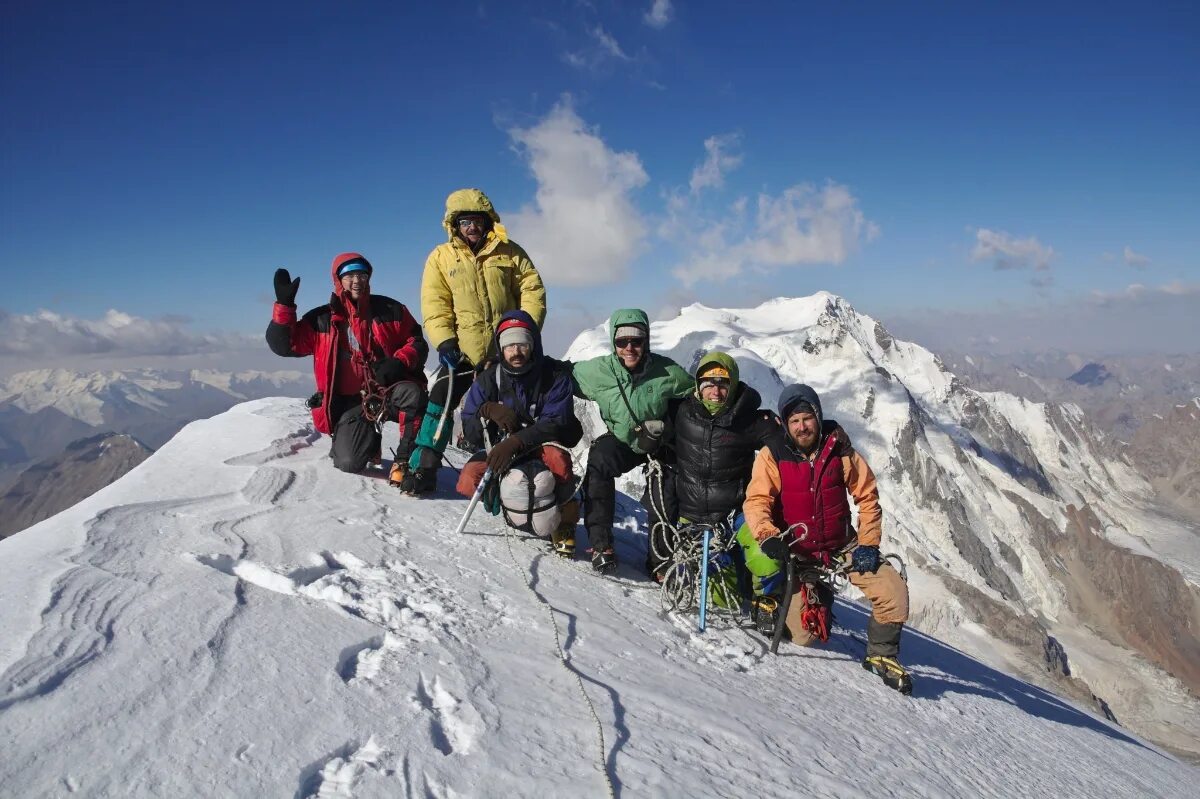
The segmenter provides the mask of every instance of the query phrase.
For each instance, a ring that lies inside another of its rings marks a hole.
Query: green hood
[[[710,414],[715,415],[731,400],[735,397],[740,380],[738,365],[734,358],[726,353],[718,351],[712,351],[701,358],[697,365],[695,372],[695,396],[703,404]],[[717,364],[723,367],[730,373],[730,385],[726,400],[722,402],[713,402],[704,400],[700,397],[699,386],[700,375],[705,371],[706,367],[713,364]]]
[[[629,325],[638,325],[646,329],[648,337],[650,328],[648,316],[645,311],[638,309],[618,309],[610,316],[609,325],[610,342],[615,350],[616,331],[619,327]],[[649,352],[649,343],[647,339],[647,352]]]

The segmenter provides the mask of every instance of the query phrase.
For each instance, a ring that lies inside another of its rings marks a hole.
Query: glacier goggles
[[[472,226],[475,226],[482,230],[486,228],[488,220],[486,216],[478,214],[472,214],[470,215],[461,215],[455,220],[455,224],[461,229],[467,229]]]
[[[728,390],[731,384],[731,380],[727,377],[716,376],[708,377],[707,376],[701,378],[698,385],[700,389],[710,385],[724,388]]]
[[[647,340],[643,337],[622,337],[614,339],[614,345],[616,349],[643,349]]]

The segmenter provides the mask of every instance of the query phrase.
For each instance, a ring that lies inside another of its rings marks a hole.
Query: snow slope
[[[618,796],[1124,796],[1186,796],[1200,772],[1089,713],[914,631],[904,653],[918,680],[914,697],[901,697],[859,668],[865,613],[857,604],[841,603],[836,634],[828,648],[768,655],[756,635],[724,626],[697,634],[690,619],[663,617],[655,593],[631,573],[607,581],[548,554],[543,543],[510,539],[496,520],[480,512],[461,537],[452,531],[466,503],[451,494],[453,471],[444,469],[435,499],[404,499],[381,479],[337,473],[328,463],[328,440],[314,434],[306,411],[294,400],[258,400],[189,426],[126,477],[26,534],[0,542],[0,748],[0,794],[15,796],[504,796],[605,796],[608,773]],[[617,542],[627,564],[641,560],[630,517]],[[575,675],[599,716],[604,752]],[[570,671],[557,662],[556,626]]]

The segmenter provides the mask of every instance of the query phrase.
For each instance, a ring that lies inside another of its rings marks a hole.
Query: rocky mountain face
[[[1002,356],[965,353],[948,348],[938,353],[947,367],[972,388],[983,391],[1004,391],[1038,402],[1073,403],[1083,409],[1092,425],[1105,432],[1111,441],[1128,442],[1139,427],[1157,415],[1165,415],[1175,406],[1200,395],[1200,355],[1131,355],[1107,357],[1100,361],[1086,359],[1076,354],[1057,352],[1029,353]]]
[[[106,432],[125,432],[154,449],[162,445],[186,423],[220,413],[242,401],[269,396],[307,396],[312,390],[312,376],[298,371],[262,372],[221,372],[202,370],[175,372],[149,369],[85,373],[57,369],[22,372],[0,383],[0,487],[33,462],[62,453],[69,442]]]
[[[685,308],[677,318],[652,325],[652,348],[691,369],[708,350],[721,349],[737,357],[744,379],[762,393],[765,405],[772,408],[784,384],[806,382],[821,394],[826,417],[838,419],[877,474],[884,511],[885,549],[900,553],[909,565],[914,625],[1074,697],[1094,702],[1097,710],[1177,750],[1200,753],[1200,673],[1192,666],[1200,652],[1200,536],[1157,513],[1152,486],[1125,460],[1114,455],[1115,442],[1092,427],[1076,405],[1033,402],[1008,393],[973,390],[926,349],[894,338],[882,325],[835,296],[821,292],[813,297],[774,300],[752,309]],[[609,351],[608,331],[598,328],[581,333],[566,355],[574,361]],[[585,424],[592,432],[602,427],[594,417]]]
[[[0,539],[17,533],[73,505],[112,483],[142,463],[153,451],[126,434],[105,433],[71,442],[61,454],[38,462],[24,470],[14,484],[0,496]]]
[[[1174,405],[1164,414],[1154,413],[1139,427],[1125,453],[1150,480],[1161,496],[1194,520],[1200,523],[1200,396],[1188,402]]]

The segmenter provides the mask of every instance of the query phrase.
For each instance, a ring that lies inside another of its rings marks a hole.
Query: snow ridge
[[[780,784],[825,795],[1183,795],[1196,771],[1092,714],[914,630],[905,648],[919,688],[913,698],[898,696],[859,668],[867,617],[861,605],[841,601],[831,646],[770,656],[758,635],[724,624],[698,635],[693,619],[661,615],[656,592],[626,565],[616,581],[594,578],[583,562],[563,563],[541,542],[511,537],[482,511],[459,537],[452,532],[466,504],[454,494],[447,469],[432,500],[405,499],[379,478],[336,473],[300,402],[262,399],[189,426],[138,469],[79,505],[0,545],[13,574],[0,583],[0,634],[0,781],[16,795],[45,795],[71,790],[93,795],[500,796],[603,795],[605,768],[619,796],[774,794]],[[555,609],[565,648],[599,713],[610,748],[603,764],[594,763],[594,725],[558,662],[543,608],[530,593],[530,584]],[[635,504],[622,497],[617,547],[625,565],[644,555]],[[509,547],[526,572],[511,569]]]

